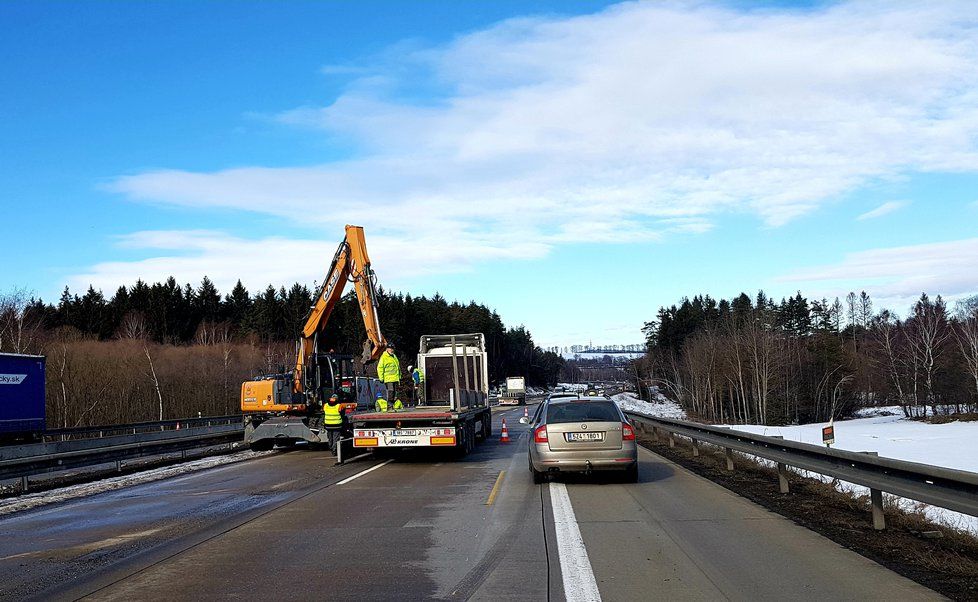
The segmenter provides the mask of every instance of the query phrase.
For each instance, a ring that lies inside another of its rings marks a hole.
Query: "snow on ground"
[[[905,419],[899,406],[861,409],[856,419],[835,421],[835,448],[850,451],[876,451],[880,456],[978,473],[978,455],[974,442],[978,437],[978,422],[953,422],[945,424],[933,424]],[[894,496],[885,496],[893,503],[907,511],[918,511],[936,522],[978,535],[978,518]],[[788,440],[818,445],[822,445],[821,430],[823,423],[778,427],[758,425],[728,425],[733,429],[768,436],[781,436]],[[838,489],[860,495],[869,495],[868,488],[845,482],[837,482]],[[811,477],[829,481],[833,479],[820,475],[798,471]]]
[[[638,398],[636,394],[628,392],[614,395],[612,399],[625,411],[637,412],[656,417],[663,418],[679,419],[682,420],[686,419],[686,413],[677,403],[667,398],[660,393],[654,402],[648,402]]]
[[[944,424],[934,424],[904,419],[898,408],[873,408],[875,416],[845,420],[835,422],[835,439],[834,448],[852,451],[875,451],[881,456],[968,471],[978,473],[978,453],[974,453],[974,443],[978,436],[978,422],[952,422]],[[782,436],[787,440],[822,445],[821,431],[823,423],[792,426],[775,427],[756,425],[728,425],[734,429],[769,436]]]
[[[899,406],[861,409],[855,419],[835,421],[835,449],[860,452],[867,451],[877,452],[879,456],[978,473],[978,455],[975,451],[974,441],[978,440],[978,422],[954,422],[943,424],[933,424],[905,419]],[[885,495],[887,501],[907,511],[919,512],[937,523],[978,535],[978,518],[891,495]],[[740,431],[769,436],[782,436],[786,440],[822,445],[821,431],[823,423],[776,427],[760,425],[723,425]],[[630,392],[612,397],[623,409],[658,417],[685,419],[686,415],[680,406],[660,393],[656,402],[651,403],[640,400]],[[859,496],[869,496],[868,488],[806,471],[796,470],[804,476],[834,483],[838,489]],[[773,463],[757,458],[762,463],[773,465]]]
[[[5,500],[0,500],[0,516],[31,509],[50,504],[147,483],[213,467],[247,460],[271,454],[276,452],[259,452],[245,451],[238,453],[208,457],[175,465],[133,473],[51,490],[29,493]]]

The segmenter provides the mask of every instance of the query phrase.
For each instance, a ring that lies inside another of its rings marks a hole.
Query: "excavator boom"
[[[338,248],[326,278],[321,287],[303,328],[294,376],[293,389],[295,393],[303,393],[303,371],[316,351],[318,337],[324,330],[332,313],[342,296],[348,279],[353,281],[369,344],[363,356],[364,363],[378,360],[387,345],[386,340],[380,330],[374,274],[371,267],[362,226],[347,225],[345,238]]]

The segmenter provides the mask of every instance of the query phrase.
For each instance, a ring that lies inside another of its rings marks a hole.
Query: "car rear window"
[[[547,413],[547,422],[554,424],[588,421],[617,422],[622,420],[613,402],[596,402],[572,402],[556,404],[550,404]]]

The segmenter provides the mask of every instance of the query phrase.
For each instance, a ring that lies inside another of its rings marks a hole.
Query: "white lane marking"
[[[360,472],[337,483],[337,485],[343,485],[382,467],[394,461],[394,459],[391,459]]]
[[[550,483],[550,492],[561,572],[565,597],[568,602],[586,601],[591,602],[599,602],[601,598],[571,502],[565,484],[561,483]]]

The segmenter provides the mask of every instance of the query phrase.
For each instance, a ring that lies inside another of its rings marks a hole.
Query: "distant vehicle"
[[[45,356],[0,353],[0,441],[7,443],[40,440],[46,428],[45,403]]]
[[[587,397],[579,399],[554,399],[542,404],[530,421],[533,439],[529,446],[529,467],[535,483],[541,483],[550,475],[569,472],[576,473],[591,473],[597,471],[620,471],[627,482],[636,482],[638,478],[638,461],[635,431],[616,403],[602,397]]]
[[[500,405],[524,405],[526,402],[526,394],[525,377],[506,377],[506,388],[505,392],[501,393],[499,401]]]

